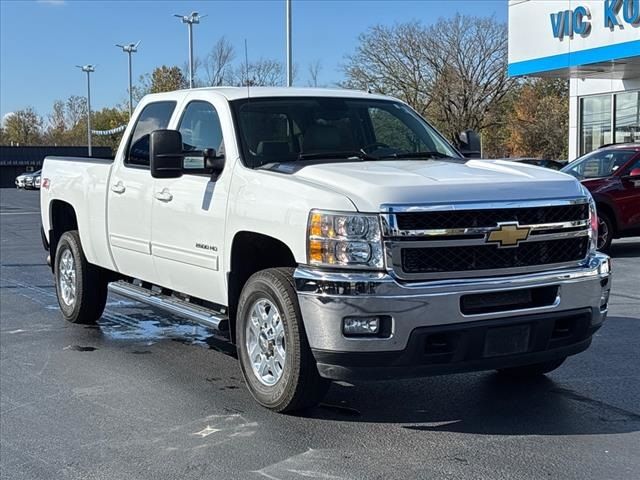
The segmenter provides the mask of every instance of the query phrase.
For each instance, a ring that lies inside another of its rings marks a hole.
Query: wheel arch
[[[51,201],[49,208],[49,223],[50,227],[49,236],[49,250],[51,257],[51,269],[55,263],[55,256],[59,240],[65,232],[73,230],[78,230],[78,223],[76,211],[72,205],[65,201],[56,199]]]
[[[228,305],[229,311],[229,328],[231,339],[235,344],[235,325],[238,302],[243,287],[247,281],[254,273],[268,268],[287,267],[297,267],[297,263],[290,247],[280,240],[271,236],[249,231],[239,231],[234,235],[231,247],[229,270],[227,274]]]

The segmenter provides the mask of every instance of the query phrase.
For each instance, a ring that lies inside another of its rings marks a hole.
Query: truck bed
[[[113,270],[115,266],[112,261],[107,240],[107,188],[114,159],[89,157],[46,157],[43,164],[42,173],[43,183],[48,181],[48,186],[41,189],[41,215],[42,223],[46,238],[50,241],[51,210],[57,202],[64,202],[74,207],[84,253],[89,262]]]

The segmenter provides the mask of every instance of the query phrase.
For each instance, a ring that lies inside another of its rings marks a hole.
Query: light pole
[[[83,66],[77,65],[75,66],[80,69],[87,74],[87,126],[88,148],[88,154],[90,158],[92,155],[91,132],[91,113],[90,90],[90,73],[95,72],[95,65],[88,64]]]
[[[123,52],[128,54],[128,78],[129,104],[129,113],[131,119],[133,107],[132,88],[132,54],[136,52],[140,42],[139,40],[136,44],[131,43],[124,45],[120,44],[116,44],[116,46],[121,48]]]
[[[193,88],[194,79],[193,64],[193,28],[192,28],[194,24],[199,24],[202,18],[206,17],[206,15],[200,16],[198,12],[193,12],[189,15],[184,15],[174,14],[174,16],[180,18],[184,24],[188,25],[189,53],[189,88]]]
[[[291,27],[292,21],[291,0],[285,0],[286,12],[286,81],[287,87],[291,87],[293,80],[292,51],[292,32]]]

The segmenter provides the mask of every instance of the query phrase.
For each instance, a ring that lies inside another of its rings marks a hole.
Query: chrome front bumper
[[[611,287],[610,257],[598,253],[589,257],[581,267],[515,276],[403,283],[384,273],[337,273],[299,267],[294,274],[301,312],[310,346],[315,351],[338,352],[388,352],[404,350],[413,331],[420,327],[443,326],[545,313],[559,313],[579,309],[592,308],[592,326],[599,326],[606,317],[609,291]],[[466,294],[504,291],[543,286],[559,286],[556,301],[547,306],[489,313],[466,315],[461,312],[461,297]],[[368,316],[372,315],[391,316],[391,334],[386,338],[347,338],[342,333],[343,318],[350,316]]]

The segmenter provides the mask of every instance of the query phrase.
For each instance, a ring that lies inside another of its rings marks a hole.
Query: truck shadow
[[[367,401],[339,402],[332,405],[332,400],[341,396],[343,387],[339,387],[331,393],[326,403],[310,412],[307,417],[336,421],[400,424],[401,428],[411,431],[466,433],[490,435],[582,435],[628,433],[640,431],[640,415],[605,401],[595,399],[565,387],[549,378],[540,378],[534,381],[522,382],[505,381],[492,372],[483,374],[421,380],[423,394],[417,393],[415,388],[393,384],[387,384],[376,387],[357,387],[360,391],[359,397],[377,399],[375,406]],[[389,391],[393,391],[392,398],[386,398]],[[452,396],[452,390],[458,390]]]
[[[637,242],[626,242],[622,243],[614,240],[611,246],[609,254],[612,258],[636,258],[640,257],[640,237]]]
[[[640,326],[635,318],[612,317],[608,320],[609,326],[586,354],[571,359],[554,374],[528,381],[507,380],[492,372],[483,372],[387,382],[365,382],[354,385],[344,382],[335,382],[320,407],[291,415],[304,422],[312,420],[357,423],[389,423],[391,428],[399,427],[408,432],[434,432],[467,433],[491,435],[583,435],[625,433],[640,431],[640,413],[624,407],[637,392],[631,389],[638,378],[637,369],[630,365],[620,367],[609,355],[619,358],[633,358]],[[227,356],[237,358],[235,347],[222,336],[212,335],[210,331],[172,316],[157,317],[146,305],[123,306],[107,312],[92,332],[107,342],[128,343],[138,351],[139,346],[167,341],[207,347]],[[606,344],[613,340],[615,349]]]
[[[308,412],[305,416],[320,419],[344,422],[364,422],[398,424],[405,430],[417,432],[443,432],[494,435],[583,435],[640,432],[640,413],[629,400],[636,394],[633,385],[637,382],[638,374],[632,365],[620,369],[612,376],[609,354],[619,358],[632,358],[635,347],[633,338],[638,339],[637,319],[614,317],[608,321],[617,323],[616,330],[607,336],[615,339],[615,352],[603,351],[605,339],[599,338],[593,348],[597,357],[569,359],[555,374],[527,381],[508,380],[493,372],[483,372],[391,382],[362,383],[352,386],[343,382],[333,385],[322,406]]]

